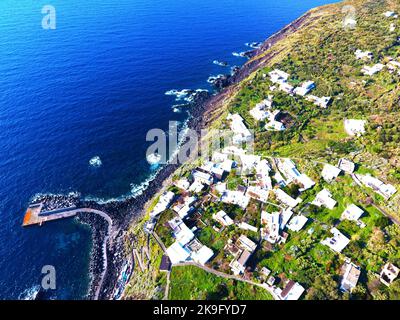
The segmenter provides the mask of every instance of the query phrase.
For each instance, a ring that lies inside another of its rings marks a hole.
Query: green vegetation
[[[148,238],[148,235],[143,232],[143,222],[131,226],[127,236],[126,248],[127,254],[131,253],[134,247],[140,253],[142,247],[147,246],[150,254],[151,259],[147,264],[147,259],[142,255],[143,262],[145,266],[145,270],[141,270],[136,260],[135,262],[135,269],[128,284],[125,289],[124,295],[124,299],[144,300],[155,299],[163,299],[166,285],[166,275],[159,271],[159,266],[161,262],[162,251],[158,244],[151,238]]]
[[[300,171],[305,173],[317,183],[312,189],[300,193],[298,185],[292,183],[282,189],[293,197],[299,196],[303,200],[294,211],[310,218],[305,227],[299,232],[288,231],[286,242],[274,245],[260,240],[260,233],[241,230],[236,226],[222,227],[211,216],[222,209],[236,222],[246,222],[260,229],[260,215],[263,210],[270,213],[279,210],[278,203],[271,193],[266,205],[252,199],[245,211],[238,206],[221,203],[216,190],[206,190],[197,196],[203,200],[191,223],[197,227],[196,237],[216,253],[209,265],[218,271],[230,273],[229,262],[233,259],[224,248],[229,240],[235,241],[242,233],[260,245],[248,264],[245,276],[259,282],[258,274],[262,267],[270,269],[278,287],[283,288],[288,279],[297,281],[307,289],[303,299],[400,299],[400,280],[396,281],[388,288],[379,281],[379,272],[387,261],[400,267],[400,227],[385,217],[386,212],[393,217],[400,217],[400,203],[398,194],[388,202],[370,189],[361,187],[348,175],[342,175],[329,185],[321,177],[322,163],[336,164],[339,158],[346,157],[357,163],[356,173],[373,175],[394,185],[400,190],[400,85],[400,74],[384,70],[370,78],[360,73],[362,66],[387,61],[389,56],[400,61],[399,26],[392,32],[388,31],[393,20],[384,18],[382,13],[389,9],[400,12],[400,3],[387,0],[354,0],[313,10],[304,26],[254,58],[251,62],[263,61],[255,72],[236,86],[222,108],[212,116],[211,127],[228,128],[228,123],[222,117],[226,112],[239,113],[244,119],[247,126],[255,131],[255,153],[265,157],[291,157],[296,163]],[[170,299],[272,299],[266,291],[256,286],[219,277],[193,266],[173,267],[171,275]],[[333,97],[332,104],[325,109],[316,106],[302,97],[290,95],[270,88],[272,84],[266,74],[275,67],[291,74],[292,85],[311,79],[317,84],[312,95]],[[273,95],[274,106],[282,112],[282,121],[287,129],[282,132],[264,131],[263,124],[255,121],[248,111],[269,95]],[[161,296],[154,288],[164,288],[166,281],[165,276],[159,274],[156,268],[161,252],[154,249],[155,261],[145,273],[136,275],[126,293],[136,298],[149,282],[150,297]],[[351,294],[339,291],[341,268],[347,257],[361,268],[361,276],[357,286]],[[349,238],[351,243],[339,255],[320,243],[330,235],[330,229],[334,226]],[[174,241],[167,223],[175,214],[167,209],[157,223],[156,232],[167,247]],[[343,120],[348,119],[367,119],[366,133],[359,137],[351,137],[344,131]],[[310,203],[323,188],[328,189],[337,203],[334,209],[320,208]],[[342,26],[344,14],[340,10],[346,4],[354,5],[357,13],[357,28],[348,30]],[[343,212],[350,203],[363,209],[362,225],[340,219]],[[227,188],[233,191],[253,178],[237,176],[234,169],[225,180]],[[374,58],[367,62],[356,59],[354,53],[356,49],[373,51]],[[189,177],[191,165],[187,164],[180,169],[179,175]],[[272,56],[272,60],[261,60],[268,55]]]
[[[171,274],[171,278],[170,299],[175,300],[195,299],[202,300],[273,300],[272,296],[264,289],[253,285],[229,279],[225,279],[209,273],[195,266],[186,266],[182,267],[174,267]]]
[[[312,10],[308,19],[312,21],[251,60],[256,61],[269,54],[275,55],[274,59],[266,62],[247,79],[241,83],[239,90],[227,107],[230,113],[238,113],[244,118],[247,126],[255,131],[255,151],[264,156],[286,157],[305,160],[319,160],[334,164],[342,157],[355,157],[362,166],[358,172],[372,172],[394,185],[400,186],[400,105],[399,101],[400,89],[400,74],[385,69],[374,76],[364,76],[361,72],[362,67],[380,62],[387,63],[390,58],[400,60],[400,32],[398,26],[393,32],[389,32],[390,25],[395,21],[382,16],[386,10],[400,11],[399,3],[387,0],[367,1],[353,0]],[[290,82],[295,85],[307,80],[314,80],[316,87],[311,94],[321,97],[330,96],[333,100],[326,110],[316,106],[302,97],[296,95],[292,96],[282,91],[269,89],[273,84],[269,81],[268,72],[276,68],[291,74]],[[262,125],[250,115],[249,110],[269,95],[273,95],[274,107],[283,112],[283,121],[287,129],[281,132],[265,131]],[[344,119],[367,119],[367,131],[362,137],[349,137],[344,130]],[[343,14],[340,9],[347,4],[353,5],[357,14],[357,25],[355,29],[347,29],[343,27]],[[357,60],[354,53],[356,49],[372,51],[374,58],[370,61]],[[395,215],[400,213],[400,201],[393,201],[388,210]],[[378,198],[379,205],[386,205]]]

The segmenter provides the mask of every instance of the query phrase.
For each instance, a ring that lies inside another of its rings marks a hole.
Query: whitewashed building
[[[302,84],[302,85],[298,87],[295,88],[293,92],[298,95],[303,96],[307,95],[311,90],[315,88],[315,83],[312,81],[307,81],[303,83]]]
[[[335,166],[329,164],[325,164],[321,173],[321,175],[326,182],[331,182],[337,178],[341,172],[341,169],[340,169]]]
[[[357,221],[360,219],[364,212],[362,209],[353,204],[350,204],[344,211],[341,216],[341,219],[344,220]]]
[[[327,246],[337,253],[341,253],[342,250],[349,244],[350,240],[345,236],[337,229],[335,228],[331,228],[330,230],[333,235],[332,237],[329,237],[321,241],[321,243]]]
[[[323,189],[323,190],[319,192],[316,196],[316,197],[312,202],[312,204],[317,206],[320,207],[325,207],[331,210],[335,207],[337,202],[332,197],[332,195],[330,191],[326,189]]]
[[[350,119],[345,119],[344,122],[344,127],[346,132],[351,136],[359,136],[365,133],[365,130],[366,120]]]

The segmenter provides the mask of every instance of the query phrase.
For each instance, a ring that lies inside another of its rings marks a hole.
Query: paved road
[[[165,291],[164,300],[169,300],[169,296],[170,280],[170,270],[167,274],[167,280],[166,287]]]
[[[155,239],[162,249],[164,253],[165,251],[166,253],[166,248],[164,244],[157,234],[154,231],[152,234]]]

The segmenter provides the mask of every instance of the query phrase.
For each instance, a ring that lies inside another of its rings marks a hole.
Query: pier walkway
[[[105,218],[111,227],[112,221],[110,217],[105,213],[99,210],[94,209],[90,208],[80,208],[72,207],[60,209],[50,210],[52,211],[41,212],[42,204],[35,204],[28,207],[23,220],[23,226],[40,225],[46,222],[73,217],[79,213],[92,213],[97,214]]]

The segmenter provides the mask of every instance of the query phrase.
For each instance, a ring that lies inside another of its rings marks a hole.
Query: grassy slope
[[[153,299],[163,299],[165,290],[166,280],[166,274],[159,271],[159,266],[161,262],[162,250],[155,241],[151,238],[149,242],[149,248],[151,259],[148,263],[147,258],[143,262],[147,267],[145,270],[141,271],[137,263],[135,265],[135,269],[127,286],[124,293],[124,299],[146,300]],[[143,222],[133,225],[129,231],[127,237],[130,241],[127,241],[127,251],[131,253],[133,248],[137,248],[140,252],[141,246],[147,246],[147,236],[143,230]]]
[[[299,157],[312,160],[322,160],[335,163],[339,157],[347,156],[359,160],[375,174],[385,180],[400,187],[400,163],[399,159],[400,125],[400,85],[400,76],[385,71],[373,77],[363,76],[360,72],[363,65],[376,63],[384,60],[386,56],[400,57],[400,47],[396,40],[400,34],[400,26],[393,32],[389,33],[389,26],[395,20],[385,19],[382,13],[387,10],[400,11],[400,3],[382,0],[374,1],[361,1],[357,0],[311,10],[311,17],[313,21],[253,59],[257,60],[276,51],[274,58],[243,82],[239,91],[232,102],[226,106],[229,111],[241,113],[249,127],[256,131],[256,149],[260,154],[287,157]],[[275,67],[290,73],[292,84],[311,79],[316,82],[317,87],[312,93],[318,96],[332,96],[334,100],[331,106],[325,110],[319,108],[299,97],[292,97],[280,92],[269,90],[271,83],[262,76]],[[249,110],[269,94],[273,94],[277,108],[287,113],[291,119],[288,131],[276,133],[263,131],[250,115]],[[345,118],[367,119],[368,123],[367,133],[361,138],[349,138],[344,131],[343,122]],[[344,4],[353,5],[356,9],[358,23],[355,30],[344,29],[342,23],[344,16],[340,11]],[[372,51],[375,57],[373,62],[356,61],[354,51],[358,48]],[[395,214],[400,213],[400,202],[398,196],[386,207]],[[387,204],[381,202],[382,207]]]
[[[271,300],[273,299],[267,291],[261,288],[244,283],[222,278],[206,272],[199,268],[192,266],[187,266],[183,267],[174,267],[171,276],[170,300],[183,300],[192,299],[205,300],[205,299],[212,300]]]

